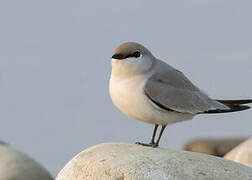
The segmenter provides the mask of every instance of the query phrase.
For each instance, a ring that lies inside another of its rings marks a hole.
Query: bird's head
[[[112,57],[112,73],[113,75],[122,76],[127,76],[139,74],[144,73],[149,70],[152,66],[154,59],[155,59],[149,50],[142,45],[138,43],[134,42],[125,42],[117,47],[114,52],[114,54]]]

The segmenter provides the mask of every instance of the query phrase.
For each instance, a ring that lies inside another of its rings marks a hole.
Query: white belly
[[[164,125],[190,119],[194,116],[193,115],[173,112],[167,111],[162,110],[153,104],[144,94],[144,86],[146,82],[146,75],[145,78],[140,75],[135,76],[128,78],[120,78],[111,76],[110,81],[110,95],[113,102],[121,111],[131,118],[148,123],[153,124],[157,124]]]

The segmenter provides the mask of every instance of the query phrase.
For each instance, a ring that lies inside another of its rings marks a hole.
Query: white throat
[[[153,62],[153,57],[143,56],[138,57],[140,58],[135,58],[133,57],[121,60],[116,59],[112,59],[112,74],[113,76],[124,77],[129,77],[135,75],[141,74],[146,72],[149,71],[152,66]]]

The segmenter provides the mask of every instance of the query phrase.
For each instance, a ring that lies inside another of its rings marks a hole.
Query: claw
[[[136,142],[136,144],[149,147],[153,147],[154,148],[158,147],[158,144],[154,143],[155,144],[151,143],[146,143]]]

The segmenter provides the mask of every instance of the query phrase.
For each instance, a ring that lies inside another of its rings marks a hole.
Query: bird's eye
[[[136,51],[131,55],[136,58],[140,57],[141,54],[140,51]]]

